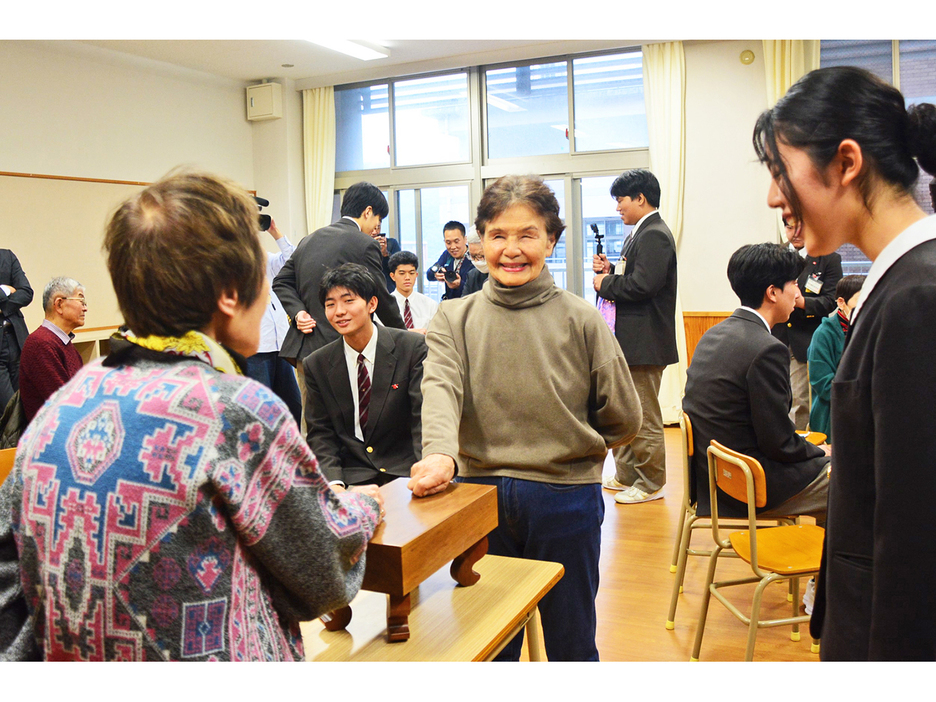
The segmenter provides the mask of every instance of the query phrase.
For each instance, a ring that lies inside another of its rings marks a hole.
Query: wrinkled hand
[[[316,325],[315,321],[308,312],[303,310],[297,313],[295,319],[297,329],[304,334],[312,333]]]
[[[597,274],[602,273],[610,273],[611,265],[606,255],[602,254],[597,254],[593,256],[593,272]]]
[[[455,280],[451,281],[445,280],[446,286],[451,289],[455,289],[459,287],[461,283],[460,275],[456,274]],[[443,278],[444,281],[444,275]]]
[[[593,280],[593,287],[596,292],[600,291],[602,281],[607,277],[607,274],[602,273],[595,276]]]
[[[416,497],[428,496],[442,491],[447,488],[455,474],[455,463],[452,457],[442,454],[430,454],[412,466],[411,471],[411,477],[407,485]]]

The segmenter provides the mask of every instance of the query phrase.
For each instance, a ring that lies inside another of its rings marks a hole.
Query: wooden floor
[[[606,513],[602,531],[601,579],[597,602],[598,623],[597,644],[602,661],[688,661],[692,650],[708,558],[690,557],[686,572],[684,592],[680,597],[673,630],[666,630],[665,625],[675,575],[669,570],[681,509],[682,478],[680,435],[676,428],[666,428],[667,480],[664,499],[638,505],[619,505],[614,502],[614,493],[604,489]],[[701,661],[744,661],[747,628],[712,597],[700,657]],[[810,652],[811,641],[806,625],[800,625],[801,641],[791,642],[789,626],[759,630],[754,661],[818,661],[819,656]],[[786,600],[787,586],[778,582],[765,591],[761,619],[789,616],[792,607]],[[721,558],[715,578],[750,576],[750,567],[739,559]],[[754,585],[731,588],[727,592],[730,599],[743,612],[749,612]],[[691,542],[701,549],[711,543],[711,530],[696,529]],[[614,470],[610,458],[605,467],[606,474]],[[805,579],[801,581],[801,593],[805,586]]]

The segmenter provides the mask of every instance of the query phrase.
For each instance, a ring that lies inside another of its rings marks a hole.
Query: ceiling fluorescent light
[[[317,45],[366,61],[370,60],[387,58],[390,54],[389,50],[382,47],[372,46],[366,46],[349,40],[337,39],[327,39],[317,40],[307,40]]]

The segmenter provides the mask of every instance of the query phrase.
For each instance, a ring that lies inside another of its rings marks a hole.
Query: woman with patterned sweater
[[[21,439],[11,480],[13,528],[18,545],[22,588],[36,640],[47,660],[303,660],[299,625],[352,600],[362,583],[365,548],[381,517],[374,486],[337,495],[327,485],[288,408],[270,389],[243,376],[244,357],[256,352],[266,299],[265,258],[257,237],[257,208],[244,190],[205,174],[183,173],[168,176],[122,204],[108,224],[104,246],[118,302],[129,327],[108,359],[87,365],[42,408]]]

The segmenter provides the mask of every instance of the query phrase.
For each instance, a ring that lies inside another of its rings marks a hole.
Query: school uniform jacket
[[[789,378],[789,356],[786,347],[770,334],[764,321],[754,312],[738,308],[729,318],[708,330],[699,341],[687,374],[687,383],[682,407],[692,422],[694,443],[693,470],[699,515],[707,516],[711,513],[708,486],[707,448],[713,439],[730,448],[756,458],[764,468],[767,484],[767,502],[763,510],[772,509],[799,493],[826,469],[829,460],[824,451],[795,433],[795,427],[788,417],[792,396]],[[719,493],[719,515],[726,517],[747,517],[747,506],[723,493]]]
[[[361,231],[354,221],[342,219],[316,231],[303,239],[273,281],[273,289],[289,316],[290,326],[280,350],[280,356],[290,360],[295,359],[300,361],[312,352],[339,338],[339,334],[327,321],[323,307],[319,299],[319,285],[326,271],[349,262],[361,264],[368,268],[377,284],[378,305],[376,313],[385,326],[404,329],[405,325],[395,302],[388,291],[382,267],[380,247],[375,240]],[[295,316],[304,309],[317,323],[311,334],[305,334],[296,328]]]
[[[616,303],[615,333],[629,366],[640,365],[666,366],[678,361],[675,325],[676,293],[676,251],[673,236],[659,214],[657,211],[646,218],[623,252],[626,258],[624,273],[620,275],[609,274],[601,283],[599,295]]]
[[[347,485],[365,483],[381,472],[400,477],[410,475],[410,467],[421,458],[421,423],[423,362],[427,353],[425,337],[418,333],[381,327],[378,332],[367,424],[363,429],[364,441],[357,439],[354,432],[355,408],[345,355],[344,340],[340,338],[308,356],[303,363],[307,392],[305,409],[308,425],[307,439],[323,473],[329,481],[341,480]]]

